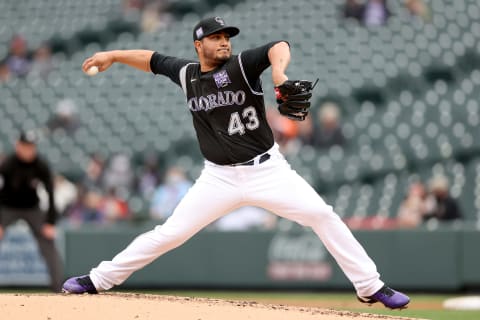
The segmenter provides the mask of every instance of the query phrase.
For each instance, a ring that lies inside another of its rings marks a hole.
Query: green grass
[[[440,310],[408,310],[396,311],[384,310],[384,311],[376,309],[371,310],[359,309],[347,309],[351,311],[362,312],[366,312],[385,315],[398,316],[416,318],[422,319],[441,320],[480,320],[480,312],[476,311],[462,311]]]
[[[465,311],[443,310],[442,303],[444,300],[459,295],[435,294],[410,294],[412,302],[408,309],[400,310],[391,310],[375,306],[362,305],[356,302],[354,293],[319,293],[309,292],[305,293],[295,292],[246,292],[224,291],[164,291],[149,290],[141,292],[152,294],[212,298],[232,300],[254,300],[260,302],[266,302],[273,303],[277,301],[284,304],[289,301],[297,305],[303,302],[308,305],[321,301],[322,306],[328,306],[332,309],[345,310],[356,312],[368,313],[424,319],[439,320],[480,320],[480,311]]]

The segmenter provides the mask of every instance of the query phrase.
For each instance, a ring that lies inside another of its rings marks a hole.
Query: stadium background
[[[172,83],[117,65],[109,72],[93,77],[86,77],[79,69],[83,59],[99,50],[146,48],[172,55],[194,58],[191,42],[191,28],[203,15],[219,15],[242,30],[233,43],[234,50],[256,46],[273,39],[288,39],[292,47],[292,62],[288,70],[291,78],[321,79],[315,93],[314,112],[323,101],[335,101],[341,108],[343,129],[348,142],[347,146],[319,150],[306,145],[287,156],[292,166],[316,188],[343,218],[376,216],[393,218],[410,182],[419,178],[426,180],[438,173],[446,175],[451,183],[450,193],[460,202],[464,216],[464,221],[446,225],[432,223],[409,231],[390,230],[360,231],[359,236],[376,258],[394,247],[395,254],[408,265],[434,249],[433,269],[453,260],[452,265],[438,275],[446,281],[437,285],[428,284],[422,289],[453,290],[478,287],[480,281],[473,270],[480,262],[474,259],[480,221],[480,122],[479,107],[480,69],[480,6],[476,0],[424,1],[430,11],[430,20],[412,19],[402,1],[387,1],[392,15],[382,27],[365,27],[352,20],[341,18],[342,1],[216,1],[212,0],[166,1],[165,12],[169,14],[169,23],[156,32],[141,32],[139,12],[124,12],[120,0],[90,1],[30,1],[0,2],[0,57],[8,54],[9,41],[14,34],[23,35],[32,51],[46,41],[52,48],[54,70],[44,79],[29,75],[2,83],[0,89],[0,151],[8,152],[20,129],[41,129],[55,111],[57,100],[68,98],[75,101],[82,125],[71,135],[61,131],[44,135],[39,144],[40,151],[58,172],[73,180],[78,179],[91,153],[101,151],[105,157],[124,152],[138,163],[147,150],[157,150],[161,168],[175,163],[187,169],[188,176],[193,179],[198,176],[202,163],[190,118],[179,90]],[[89,237],[95,243],[109,244],[79,265],[77,260],[67,261],[67,274],[92,264],[126,244],[135,232],[148,228],[153,222],[148,219],[148,203],[138,194],[127,191],[124,195],[135,218],[133,222],[106,228],[67,229],[62,243],[66,256],[72,259]],[[199,236],[197,243],[219,246],[221,237],[236,236],[239,243],[251,235],[226,235],[207,232]],[[263,82],[267,104],[275,105],[271,82],[267,71]],[[254,237],[267,237],[267,246],[282,229],[255,233]],[[401,283],[406,276],[387,270],[389,281]],[[346,288],[345,278],[318,288]],[[315,284],[300,281],[292,287],[317,288]],[[172,270],[184,263],[180,258],[172,258]],[[193,244],[187,255],[202,256]],[[203,271],[197,273],[199,279],[215,278]],[[291,232],[303,234],[304,230],[289,226]],[[413,240],[400,246],[399,238]],[[153,283],[147,275],[147,282],[162,287],[162,282]],[[266,286],[284,287],[273,281]],[[401,268],[381,262],[382,267]],[[412,284],[417,291],[423,288]]]

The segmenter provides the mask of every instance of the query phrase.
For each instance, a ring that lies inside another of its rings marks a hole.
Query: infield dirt
[[[405,319],[409,318],[350,312],[311,307],[305,307],[258,303],[250,301],[240,301],[200,298],[195,298],[139,294],[115,293],[103,293],[96,295],[37,294],[0,294],[0,310],[2,319],[29,320],[43,319],[48,320],[80,320],[107,319],[124,320],[128,319],[197,320],[243,320],[247,319],[264,320],[338,320]]]

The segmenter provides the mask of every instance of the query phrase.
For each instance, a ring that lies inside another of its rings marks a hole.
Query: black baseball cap
[[[237,27],[231,26],[227,26],[223,18],[216,16],[217,17],[212,17],[201,20],[193,29],[193,40],[200,40],[206,36],[222,31],[226,32],[231,37],[235,36],[241,31]]]
[[[36,144],[38,140],[37,134],[33,131],[22,131],[20,134],[18,141],[23,143],[30,144]]]

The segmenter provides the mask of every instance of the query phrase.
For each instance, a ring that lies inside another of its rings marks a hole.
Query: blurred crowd
[[[163,168],[159,167],[159,162],[156,155],[151,153],[144,156],[141,165],[135,168],[130,158],[123,154],[117,154],[107,160],[97,154],[92,155],[80,181],[74,187],[77,191],[76,196],[71,198],[70,203],[64,207],[62,215],[67,223],[74,225],[80,225],[84,223],[107,224],[120,221],[128,221],[136,218],[126,200],[126,195],[134,194],[141,198],[147,205],[144,209],[143,218],[161,223],[168,219],[178,204],[193,184],[192,180],[188,178],[184,169],[176,164]],[[269,228],[274,226],[273,216],[261,209],[252,207],[247,207],[232,213],[214,223],[211,228],[219,230],[244,230],[252,228]],[[73,189],[66,179],[58,180],[58,196],[63,195],[62,189]]]
[[[182,167],[174,164],[169,166],[161,165],[158,154],[146,151],[139,163],[134,164],[133,158],[125,154],[114,154],[107,158],[98,153],[91,154],[80,175],[72,181],[59,174],[54,177],[55,203],[65,225],[80,226],[84,224],[107,225],[124,221],[139,220],[139,212],[135,212],[130,208],[129,201],[133,195],[144,203],[141,214],[141,219],[162,222],[168,218],[193,184]],[[452,221],[462,219],[461,207],[454,198],[450,196],[448,179],[444,176],[434,176],[427,184],[420,181],[412,183],[395,215],[381,216],[369,213],[364,218],[352,217],[345,220],[352,229],[369,228],[414,228],[435,221]],[[299,148],[306,145],[321,149],[337,146],[346,146],[348,142],[342,131],[340,107],[332,101],[324,101],[307,116],[306,120],[302,122],[292,121],[280,115],[275,108],[267,108],[267,116],[276,140],[285,155],[295,155]],[[277,223],[276,216],[260,208],[246,207],[235,211],[214,223],[210,228],[222,230],[273,229]],[[73,101],[66,99],[59,101],[55,113],[46,125],[47,132],[62,129],[67,133],[81,126]],[[44,207],[47,202],[47,194],[40,189],[39,194]]]
[[[30,50],[26,39],[20,34],[16,34],[10,40],[8,53],[6,57],[0,57],[0,84],[8,81],[14,78],[24,78],[28,76],[39,77],[45,79],[54,68],[52,60],[52,54],[50,46],[45,43],[33,50]]]
[[[330,101],[324,101],[318,106],[313,106],[311,111],[304,120],[300,122],[291,120],[283,116],[273,107],[267,108],[267,118],[271,126],[275,140],[279,145],[282,152],[287,156],[296,153],[301,146],[308,145],[320,149],[326,149],[336,145],[339,146],[345,146],[347,142],[342,129],[341,112],[340,108],[337,103]]]
[[[388,1],[384,0],[346,0],[343,9],[343,17],[346,19],[352,19],[357,21],[361,24],[370,27],[380,26],[386,24],[389,18],[392,14],[388,6]],[[428,7],[423,0],[404,0],[404,4],[405,8],[411,16],[411,17],[415,19],[419,18],[425,21],[430,21],[430,12]]]
[[[387,216],[380,214],[373,214],[362,217],[350,217],[345,221],[350,228],[355,229],[411,229],[421,227],[431,227],[435,228],[440,224],[449,224],[464,220],[460,202],[450,194],[450,186],[448,178],[443,175],[438,174],[433,176],[426,182],[419,180],[413,182],[409,185],[404,197],[393,216]]]
[[[9,43],[9,47],[6,56],[0,56],[0,84],[7,82],[14,78],[37,77],[45,79],[54,68],[52,60],[52,49],[47,38],[40,46],[33,48],[29,47],[27,40],[21,33],[12,36]],[[122,3],[122,10],[124,18],[138,21],[141,32],[155,32],[169,25],[172,21],[172,17],[168,10],[169,1],[165,0],[124,0]]]
[[[54,68],[52,61],[52,49],[47,41],[36,48],[29,48],[27,41],[21,34],[16,34],[11,38],[7,55],[4,57],[0,57],[0,83],[6,82],[13,78],[18,77],[23,78],[29,76],[37,76],[45,79]],[[165,0],[123,0],[122,5],[122,11],[125,18],[131,17],[140,24],[140,30],[143,32],[156,32],[166,27],[173,21],[174,17],[170,12],[171,1]],[[384,0],[346,0],[343,6],[341,14],[345,19],[352,19],[368,27],[385,25],[392,14],[388,7],[388,1]],[[412,18],[419,18],[429,22],[430,19],[430,10],[423,0],[404,0],[405,9],[411,14]]]
[[[176,165],[160,167],[157,154],[146,154],[140,166],[133,165],[130,157],[124,154],[116,154],[107,158],[93,153],[78,179],[71,181],[58,173],[55,177],[55,202],[64,223],[77,226],[86,223],[103,225],[136,219],[135,214],[129,206],[129,199],[133,193],[148,205],[144,209],[150,220],[165,221],[172,213],[176,206],[194,183],[187,176],[183,168]],[[305,121],[299,122],[290,120],[280,115],[274,106],[267,107],[267,117],[281,150],[286,156],[295,155],[304,145],[318,149],[327,149],[333,146],[347,147],[349,142],[342,129],[342,111],[347,110],[349,106],[343,106],[334,101],[325,100],[313,105]],[[379,224],[377,215],[361,221],[354,219],[347,221],[351,227],[369,227],[373,224],[389,227],[413,228],[432,221],[448,221],[462,219],[461,209],[449,192],[448,180],[443,177],[434,177],[428,183],[416,182],[411,185],[395,217],[384,220]],[[46,43],[32,50],[23,36],[19,34],[12,36],[7,57],[0,57],[0,84],[14,78],[37,77],[45,79],[53,69],[51,48]],[[123,0],[122,7],[124,16],[140,16],[141,31],[154,32],[167,26],[173,18],[168,11],[169,0]],[[341,14],[344,19],[352,19],[367,27],[385,25],[392,14],[386,0],[345,0]],[[222,230],[243,230],[252,228],[269,229],[276,227],[277,217],[259,208],[247,207],[238,210],[216,222],[213,227]],[[65,98],[58,101],[50,118],[45,125],[45,132],[49,133],[60,130],[70,135],[82,125],[75,101]],[[430,17],[429,9],[422,0],[404,0],[404,6],[413,18],[428,21]],[[42,200],[46,203],[46,197],[43,193]]]
[[[412,228],[431,221],[450,221],[459,220],[463,218],[462,212],[460,206],[457,202],[450,194],[450,188],[448,179],[442,175],[436,175],[430,179],[427,185],[419,181],[412,183],[409,187],[409,189],[397,212],[398,226],[404,228]]]
[[[171,23],[173,18],[169,11],[169,1],[165,0],[124,0],[122,4],[123,13],[125,17],[133,16],[135,20],[139,20],[141,31],[144,32],[155,32],[167,26]]]
[[[133,165],[131,157],[124,154],[116,154],[107,158],[97,153],[91,155],[78,178],[70,180],[65,176],[52,169],[54,173],[53,184],[55,208],[59,215],[59,223],[64,226],[77,227],[88,225],[102,226],[115,225],[125,222],[129,223],[151,221],[162,223],[171,215],[178,204],[193,184],[192,180],[188,178],[183,168],[177,165],[172,165],[165,168],[160,167],[157,155],[152,153],[145,154],[139,166]],[[255,207],[245,207],[234,211],[212,224],[210,228],[215,230],[234,231],[253,229],[270,229],[275,226],[277,218],[265,210]],[[40,183],[37,188],[40,209],[48,211],[49,202],[47,190]],[[145,212],[134,212],[127,200],[136,197],[147,205],[141,209]],[[0,155],[0,166],[5,157],[4,153]],[[39,157],[44,157],[39,149]]]

